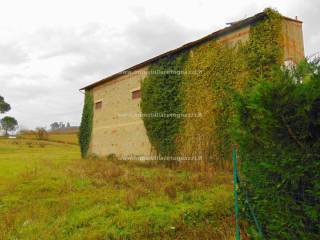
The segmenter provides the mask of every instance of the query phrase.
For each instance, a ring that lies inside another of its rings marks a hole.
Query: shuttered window
[[[141,90],[140,89],[138,90],[132,91],[132,99],[137,99],[141,97]]]
[[[95,105],[95,109],[97,110],[102,108],[102,101],[98,101],[100,102],[96,102]]]

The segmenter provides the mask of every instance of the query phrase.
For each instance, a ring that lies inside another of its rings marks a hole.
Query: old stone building
[[[115,154],[124,156],[129,155],[149,155],[151,150],[151,146],[149,142],[143,122],[140,116],[140,87],[141,83],[148,73],[148,67],[153,63],[164,57],[195,47],[210,41],[218,41],[224,44],[234,44],[240,41],[244,42],[248,40],[249,36],[250,27],[264,18],[265,14],[262,12],[252,17],[236,22],[232,23],[227,27],[197,40],[138,64],[128,69],[105,78],[81,89],[92,92],[94,103],[93,128],[89,152],[99,155]],[[302,22],[296,19],[282,17],[282,27],[284,58],[285,64],[294,64],[300,61],[304,56],[303,38],[302,29]]]

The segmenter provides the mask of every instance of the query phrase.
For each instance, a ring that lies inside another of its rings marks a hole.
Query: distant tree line
[[[71,126],[69,122],[65,123],[61,122],[54,122],[50,124],[50,128],[52,132],[53,131],[61,129],[66,129],[71,128]]]

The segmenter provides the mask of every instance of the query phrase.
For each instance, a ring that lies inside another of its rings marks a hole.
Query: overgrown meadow
[[[234,239],[233,201],[232,190],[232,178],[229,173],[218,171],[210,165],[205,167],[201,164],[183,165],[167,168],[154,162],[140,162],[122,161],[115,159],[81,159],[78,146],[45,141],[13,139],[0,139],[0,239]]]

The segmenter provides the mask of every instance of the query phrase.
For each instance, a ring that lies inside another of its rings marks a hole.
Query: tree
[[[66,124],[62,122],[52,122],[54,123],[50,124],[51,131],[53,131],[61,129],[70,128],[71,126],[69,122],[66,123]]]
[[[81,122],[79,130],[79,142],[81,153],[82,158],[88,157],[87,156],[90,144],[92,130],[93,118],[93,98],[89,91],[85,93],[85,97],[82,115]]]
[[[1,96],[0,97],[0,113],[4,113],[10,110],[11,108],[9,104],[5,102],[4,98]]]
[[[8,116],[7,116],[2,119],[1,120],[1,125],[3,130],[5,130],[5,135],[7,136],[9,131],[13,131],[17,129],[18,123],[16,119],[12,117]]]
[[[53,122],[55,123],[50,124],[50,127],[52,131],[56,130],[60,128],[60,126],[58,122]]]
[[[36,135],[38,140],[48,140],[48,133],[44,127],[37,127],[36,130]]]
[[[61,129],[65,128],[65,124],[63,122],[59,122],[59,128]]]

